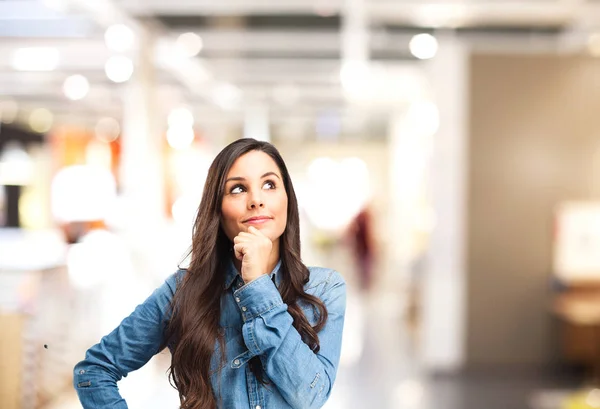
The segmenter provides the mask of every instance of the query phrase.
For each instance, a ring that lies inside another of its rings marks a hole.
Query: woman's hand
[[[268,268],[269,259],[272,247],[272,243],[270,239],[253,226],[249,226],[248,232],[240,232],[234,239],[234,249],[235,257],[242,262],[241,269],[242,278],[246,284],[264,275],[269,273]]]

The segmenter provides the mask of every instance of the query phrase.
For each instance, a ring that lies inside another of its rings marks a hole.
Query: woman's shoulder
[[[333,269],[329,268],[313,266],[306,266],[309,270],[309,281],[304,288],[308,289],[315,288],[320,286],[329,287],[339,285],[344,285],[345,282],[341,274],[337,271]]]
[[[182,281],[184,279],[186,272],[187,274],[187,269],[178,268],[175,272],[170,274],[165,280],[163,286],[165,286],[173,293],[174,293],[177,287]]]

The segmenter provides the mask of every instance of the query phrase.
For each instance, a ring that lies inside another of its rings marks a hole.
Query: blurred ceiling
[[[440,39],[448,37],[458,38],[474,50],[489,52],[507,51],[520,53],[561,52],[583,52],[600,25],[600,0],[538,0],[516,1],[490,0],[450,1],[363,0],[0,0],[0,101],[16,101],[23,114],[41,106],[51,111],[57,120],[91,126],[102,116],[123,117],[122,106],[131,82],[115,83],[107,78],[104,65],[112,55],[121,54],[138,60],[136,48],[118,53],[106,46],[105,29],[115,24],[125,24],[133,30],[138,45],[144,42],[154,45],[152,55],[146,57],[158,68],[142,73],[156,84],[155,94],[161,114],[182,103],[191,106],[198,123],[242,122],[244,110],[250,107],[268,107],[272,123],[295,128],[333,112],[343,118],[354,120],[358,126],[379,126],[386,121],[386,110],[411,98],[412,86],[426,60],[416,59],[408,48],[413,35],[428,32]],[[407,78],[395,94],[395,99],[377,103],[358,104],[349,102],[340,79],[342,62],[361,57],[386,74]],[[58,51],[59,59],[55,68],[47,71],[32,71],[14,68],[15,51],[29,47],[52,47]],[[63,91],[64,79],[75,74],[85,75],[91,86],[88,95],[80,101],[68,100]],[[195,57],[183,58],[174,53],[179,36],[189,32],[197,34],[202,40],[202,49]]]

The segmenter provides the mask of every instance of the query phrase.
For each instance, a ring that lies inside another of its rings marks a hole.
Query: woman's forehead
[[[227,175],[227,178],[235,177],[252,178],[261,178],[266,173],[273,172],[280,176],[281,176],[281,172],[273,158],[264,152],[260,151],[251,151],[241,156],[234,162]]]

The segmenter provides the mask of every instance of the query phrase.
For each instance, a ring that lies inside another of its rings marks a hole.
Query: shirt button
[[[261,409],[261,406],[259,405],[257,405],[255,409]]]
[[[245,311],[243,312],[247,311],[247,308],[246,307],[242,307],[242,311]]]
[[[239,365],[240,363],[241,362],[237,359],[234,360],[234,365]]]
[[[81,370],[80,369],[79,374],[84,374],[85,372],[85,370]]]
[[[238,302],[240,302],[240,298],[238,297],[235,298],[236,302],[240,303]]]

